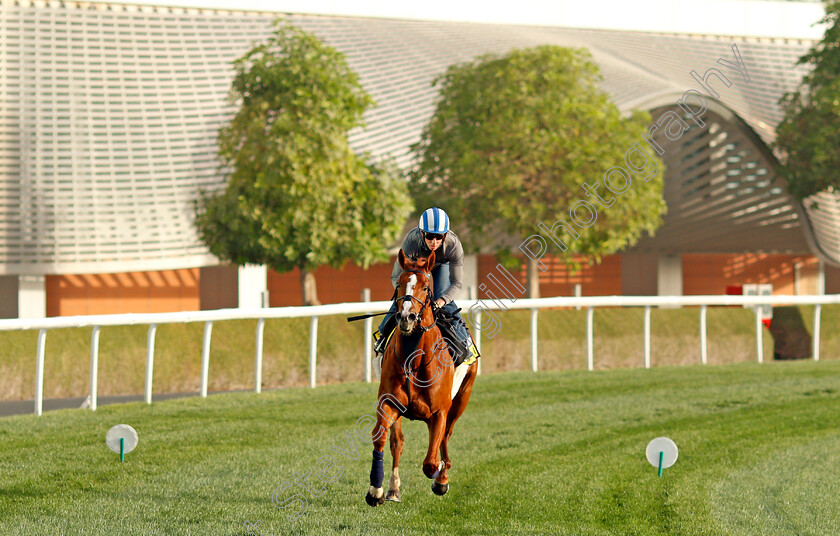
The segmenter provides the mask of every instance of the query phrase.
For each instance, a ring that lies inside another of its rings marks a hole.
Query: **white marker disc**
[[[120,453],[120,439],[124,437],[124,453],[129,453],[138,445],[138,435],[134,428],[126,424],[118,424],[111,428],[106,435],[106,444],[113,452]]]
[[[650,464],[657,468],[659,467],[659,457],[661,452],[663,453],[662,468],[668,468],[674,465],[678,457],[678,449],[676,444],[670,439],[666,437],[659,437],[651,440],[646,449],[646,457]]]

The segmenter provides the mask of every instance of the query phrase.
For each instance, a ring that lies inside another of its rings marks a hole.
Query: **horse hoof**
[[[379,498],[375,498],[369,491],[365,497],[366,502],[369,506],[374,507],[384,504],[385,500],[385,495]]]
[[[433,482],[432,487],[432,491],[437,495],[441,496],[447,493],[449,488],[449,484],[440,484],[436,482]]]
[[[397,502],[401,502],[400,491],[398,490],[389,490],[385,498],[388,501]]]

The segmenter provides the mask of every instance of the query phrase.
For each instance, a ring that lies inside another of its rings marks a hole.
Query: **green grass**
[[[156,338],[154,393],[199,391],[203,323],[159,326]],[[99,395],[142,394],[146,359],[146,326],[107,327],[101,329]],[[267,320],[265,332],[263,385],[265,389],[308,385],[309,319]],[[211,391],[253,389],[256,321],[214,322],[210,362],[209,387]],[[91,328],[50,330],[47,334],[44,395],[48,398],[84,396],[89,392],[89,359]],[[643,363],[643,310],[639,308],[613,308],[595,310],[595,367],[601,369],[640,367]],[[362,379],[363,373],[364,322],[347,323],[344,316],[322,317],[319,322],[318,368],[318,385]],[[539,313],[540,370],[582,369],[586,367],[585,311],[563,310],[544,310]],[[700,363],[698,308],[652,310],[652,361],[655,366]],[[750,310],[726,307],[708,309],[708,358],[710,364],[755,361],[754,318]],[[0,332],[0,399],[34,399],[37,331]],[[502,328],[492,340],[483,338],[484,372],[530,370],[530,311],[512,310],[498,313]],[[822,315],[822,359],[840,357],[840,332],[827,328],[840,322],[840,306],[825,306]],[[812,331],[813,307],[800,307],[806,328]],[[766,331],[764,337],[764,360],[772,359],[773,340]]]
[[[246,535],[245,522],[261,522],[261,535],[331,534],[642,535],[692,535],[775,536],[835,534],[840,522],[840,434],[838,427],[840,361],[673,367],[600,371],[517,372],[478,377],[471,403],[453,434],[451,488],[445,497],[434,496],[420,466],[428,441],[424,423],[405,423],[406,446],[401,469],[403,502],[372,509],[365,504],[371,446],[348,434],[361,416],[373,413],[377,385],[353,383],[252,394],[239,393],[155,403],[100,407],[99,411],[70,410],[0,419],[0,533],[20,535]],[[318,460],[329,453],[337,458],[344,473],[317,497],[296,488],[287,490],[280,499],[299,492],[308,496],[308,509],[292,523],[271,502],[272,490],[298,473],[315,472]],[[648,440],[661,435],[672,437],[680,447],[679,461],[660,478],[643,457]],[[122,465],[104,445],[104,435],[112,425],[124,422],[136,427],[141,443]],[[332,445],[358,451],[357,461],[330,450]],[[391,458],[386,454],[386,482]]]

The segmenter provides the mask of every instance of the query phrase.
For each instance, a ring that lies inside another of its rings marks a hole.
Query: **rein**
[[[412,295],[408,295],[398,298],[396,297],[397,289],[395,289],[395,296],[393,300],[395,304],[395,309],[398,309],[399,302],[409,299],[416,301],[421,304],[418,322],[414,331],[419,329],[421,333],[420,337],[431,329],[436,326],[437,320],[433,309],[433,322],[428,326],[422,326],[423,312],[427,306],[434,307],[431,293],[427,287],[426,299],[422,302],[417,298]],[[412,371],[410,367],[410,363],[403,362],[403,367],[405,378],[405,389],[407,394],[408,400],[405,411],[399,411],[404,416],[406,416],[411,402],[411,380],[410,376],[416,377],[415,372],[418,372],[423,365],[422,357],[416,371]],[[408,269],[404,269],[403,272],[408,272],[425,275],[425,272]],[[411,417],[407,417],[412,421]]]
[[[428,287],[425,301],[422,301],[412,295],[406,295],[401,297],[397,297],[399,287],[394,290],[391,300],[394,303],[395,315],[398,313],[399,305],[406,300],[413,300],[421,304],[421,308],[418,314],[419,318],[416,326],[410,335],[420,330],[420,337],[437,325],[437,319],[434,313],[435,308],[431,293]],[[401,415],[406,416],[411,400],[411,380],[410,376],[416,376],[414,372],[418,372],[423,365],[423,360],[421,359],[416,371],[411,370],[410,363],[403,363],[402,367],[404,371],[405,379],[405,387],[408,397],[408,403],[404,412],[398,409]],[[427,306],[431,308],[433,312],[433,322],[428,326],[422,326],[423,314]],[[388,312],[383,313],[367,314],[347,318],[347,322],[388,314]],[[404,269],[402,273],[407,272],[418,274],[426,275],[426,273],[419,270],[408,269]]]

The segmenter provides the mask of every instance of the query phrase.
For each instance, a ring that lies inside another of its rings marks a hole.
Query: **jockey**
[[[425,257],[435,251],[435,264],[431,271],[433,283],[433,297],[435,304],[445,316],[455,317],[452,325],[456,335],[474,355],[478,355],[459,311],[453,300],[462,287],[464,251],[460,241],[455,233],[449,229],[449,216],[439,207],[428,208],[422,215],[418,227],[410,231],[403,240],[402,249],[406,257]],[[374,347],[380,365],[389,337],[395,326],[395,322],[389,323],[396,311],[396,306],[394,302],[374,335],[376,341]],[[402,268],[395,262],[391,276],[393,287],[397,287]]]

